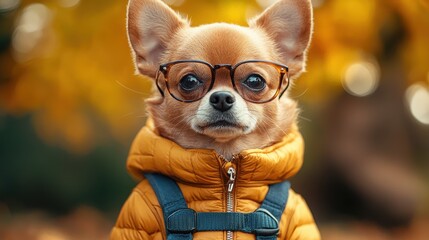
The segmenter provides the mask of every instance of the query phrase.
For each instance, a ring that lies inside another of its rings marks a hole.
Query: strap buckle
[[[187,209],[180,209],[174,212],[168,217],[166,227],[167,225],[167,231],[171,232],[172,233],[194,233],[197,229],[197,212],[190,208],[185,208]]]
[[[270,221],[271,219],[273,224],[274,222],[274,227],[270,227],[268,226],[264,228],[254,229],[253,232],[255,235],[260,236],[277,236],[279,233],[279,223],[277,219],[272,215],[272,213],[267,210],[263,208],[259,208],[254,212],[257,213],[259,212],[264,214],[269,217]]]

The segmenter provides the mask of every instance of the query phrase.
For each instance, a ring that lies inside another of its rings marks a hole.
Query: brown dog
[[[135,176],[141,178],[141,172],[158,172],[176,179],[182,190],[189,179],[181,180],[183,176],[175,173],[169,173],[157,168],[145,169],[153,163],[134,160],[133,154],[138,155],[147,150],[134,150],[152,142],[165,141],[172,141],[181,147],[172,155],[169,149],[178,147],[169,143],[167,147],[156,144],[149,152],[155,165],[161,163],[164,156],[157,158],[153,152],[160,148],[169,153],[164,168],[171,168],[177,151],[184,155],[206,149],[214,149],[216,156],[213,162],[219,162],[220,169],[228,165],[228,172],[212,184],[222,186],[220,193],[221,199],[233,197],[231,202],[219,205],[219,209],[202,208],[211,211],[236,211],[240,209],[239,185],[242,180],[244,185],[255,186],[259,184],[244,179],[237,180],[235,187],[228,182],[229,191],[224,189],[226,185],[225,176],[231,180],[231,169],[238,179],[240,171],[244,171],[243,163],[247,158],[243,151],[251,149],[270,149],[264,151],[268,156],[279,148],[283,152],[274,154],[281,157],[284,152],[297,151],[290,156],[302,157],[302,141],[296,127],[297,108],[295,102],[284,93],[292,80],[299,76],[305,68],[306,53],[312,34],[312,9],[310,0],[280,0],[250,22],[248,27],[220,23],[191,27],[188,21],[177,14],[160,0],[130,0],[128,8],[128,28],[129,38],[138,72],[153,79],[158,89],[147,102],[148,110],[151,121],[146,129],[150,134],[137,139],[131,152],[128,167]],[[310,213],[302,199],[294,208],[289,202],[287,211],[303,211],[303,215],[294,220],[292,215],[288,221],[295,222],[295,229],[300,224],[308,225],[300,230],[286,229],[280,231],[280,236],[296,239],[318,239],[319,235]],[[259,162],[258,168],[266,172],[266,179],[260,179],[265,187],[259,195],[263,197],[267,190],[267,184],[284,180],[296,173],[301,165],[302,159],[294,160],[279,158],[276,162],[287,164],[294,164],[294,168],[281,171],[268,160],[267,166]],[[111,238],[124,238],[122,228],[137,228],[134,223],[122,225],[125,212],[132,211],[128,199]],[[158,225],[160,235],[141,234],[140,238],[157,239],[165,234],[162,223]],[[195,165],[208,166],[211,162],[192,162],[192,168],[210,174],[209,170]],[[200,235],[196,233],[194,237],[204,239],[222,239],[221,235],[212,234]],[[235,234],[236,239],[253,239],[253,235],[243,235]],[[145,183],[140,192],[153,193],[149,185]],[[254,205],[241,209],[247,211],[254,210],[260,202],[256,200]],[[186,165],[187,159],[180,156],[179,165]],[[138,219],[145,223],[144,216],[134,216]],[[225,237],[232,239],[233,234],[229,232]],[[162,214],[154,219],[163,221]],[[189,206],[194,201],[186,198]],[[222,191],[230,192],[223,196]],[[199,184],[197,180],[190,185]],[[150,197],[149,202],[156,201]],[[284,144],[296,144],[291,146]]]

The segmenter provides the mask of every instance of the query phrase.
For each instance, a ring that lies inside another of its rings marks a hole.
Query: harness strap
[[[164,175],[152,174],[145,174],[156,194],[159,202],[163,210],[167,240],[192,240],[192,232],[201,231],[239,231],[256,234],[256,240],[275,240],[279,231],[279,222],[287,202],[290,185],[287,181],[271,185],[267,194],[262,204],[255,212],[251,213],[223,212],[196,212],[192,209],[188,208],[181,191],[176,182]]]
[[[265,198],[260,207],[260,208],[268,210],[279,222],[286,206],[288,200],[289,194],[289,190],[291,186],[290,182],[289,181],[286,181],[275,184],[269,186],[269,190]]]
[[[179,187],[176,182],[169,178],[163,175],[159,174],[149,173],[144,174],[145,178],[149,181],[156,195],[162,209],[165,221],[166,229],[167,240],[192,240],[192,232],[184,233],[170,234],[167,227],[167,219],[175,212],[181,209],[188,209],[187,204]]]
[[[277,235],[278,231],[278,221],[271,213],[264,209],[258,209],[252,213],[222,212],[196,212],[192,209],[188,208],[189,209],[181,209],[170,215],[167,221],[167,230],[173,233],[191,233],[197,231],[240,231],[264,236],[269,235]]]
[[[285,209],[288,199],[289,195],[290,183],[289,181],[284,181],[279,183],[275,184],[269,186],[269,190],[266,196],[259,209],[264,209],[271,213],[279,223],[282,215]],[[256,240],[277,240],[277,234],[268,236],[264,235],[257,235]]]

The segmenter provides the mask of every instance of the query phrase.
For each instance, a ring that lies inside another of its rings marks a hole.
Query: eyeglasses
[[[157,72],[156,81],[157,86],[163,97],[164,93],[159,85],[160,72],[163,75],[167,89],[171,96],[177,100],[183,102],[192,102],[197,101],[204,97],[213,87],[218,69],[225,68],[229,70],[231,82],[234,89],[244,100],[256,103],[264,103],[274,100],[277,96],[281,97],[289,86],[288,67],[284,65],[268,61],[258,60],[251,60],[240,62],[234,65],[226,64],[222,64],[212,65],[204,61],[196,60],[179,60],[160,65],[159,71]],[[286,76],[286,88],[280,93],[284,77]]]

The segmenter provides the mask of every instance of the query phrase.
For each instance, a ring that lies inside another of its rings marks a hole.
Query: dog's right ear
[[[182,18],[163,2],[159,0],[130,0],[128,4],[127,19],[127,27],[129,42],[132,49],[137,70],[142,74],[154,78],[160,64],[160,59],[166,50],[168,42],[169,42],[174,34],[181,28],[188,26],[190,25],[186,20]]]

